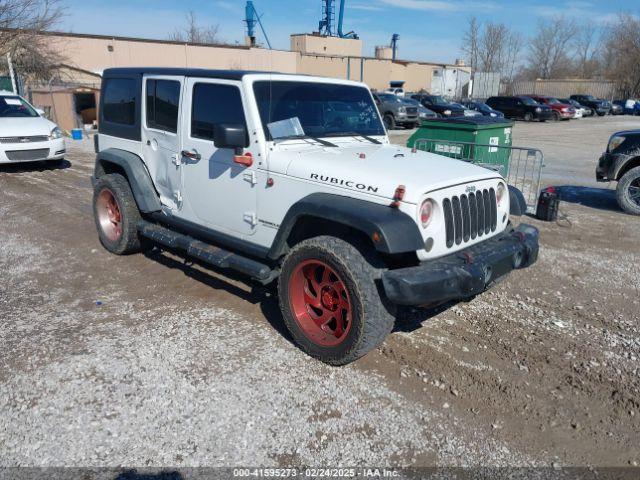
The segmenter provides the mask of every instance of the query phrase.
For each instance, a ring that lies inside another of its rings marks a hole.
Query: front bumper
[[[515,269],[526,268],[536,262],[538,254],[538,230],[533,226],[522,224],[514,230],[510,230],[479,244],[439,259],[424,262],[418,266],[386,271],[382,276],[382,282],[387,297],[395,304],[416,306],[469,298],[484,291],[498,279]]]
[[[0,144],[0,164],[19,163],[24,162],[48,160],[58,160],[64,158],[66,151],[64,138],[60,138],[41,142],[15,143],[4,143]]]
[[[534,112],[534,118],[538,120],[551,120],[553,117],[553,111],[551,110],[544,110],[540,112]]]

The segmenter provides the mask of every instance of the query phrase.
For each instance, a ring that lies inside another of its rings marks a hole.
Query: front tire
[[[126,178],[119,174],[108,174],[97,178],[94,189],[93,204],[94,218],[100,242],[109,252],[119,255],[125,255],[141,251],[141,241],[137,229],[137,225],[141,218],[140,213],[134,198],[129,184]]]
[[[617,200],[619,205],[626,213],[634,215],[640,215],[640,167],[635,167],[627,172],[619,181],[617,186],[616,193]]]
[[[283,262],[278,286],[280,306],[285,324],[297,345],[309,355],[331,365],[344,365],[354,361],[380,345],[391,331],[395,321],[395,308],[386,301],[377,284],[384,266],[374,250],[357,241],[350,242],[331,236],[321,236],[303,241],[293,248]]]
[[[396,128],[396,124],[394,116],[391,114],[385,114],[383,118],[383,121],[387,130],[393,130]]]
[[[524,121],[527,122],[531,122],[533,120],[533,116],[530,112],[526,112],[524,116]]]
[[[561,117],[559,113],[557,112],[553,112],[553,116],[552,118],[554,122],[559,122],[561,119]]]

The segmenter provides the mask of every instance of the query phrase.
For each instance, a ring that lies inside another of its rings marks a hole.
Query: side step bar
[[[169,248],[181,251],[194,258],[214,267],[230,269],[247,275],[263,283],[267,283],[275,278],[276,272],[267,265],[203,242],[156,224],[141,220],[137,225],[140,234],[154,242]]]

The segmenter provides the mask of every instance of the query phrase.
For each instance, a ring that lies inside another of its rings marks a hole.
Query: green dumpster
[[[513,122],[502,118],[483,117],[464,117],[424,120],[419,128],[409,139],[407,144],[408,148],[414,148],[462,160],[466,160],[489,168],[493,168],[506,177],[509,171],[509,163],[511,152]]]

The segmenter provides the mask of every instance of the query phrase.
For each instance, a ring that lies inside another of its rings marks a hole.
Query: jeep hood
[[[462,161],[430,153],[419,151],[414,153],[408,148],[385,144],[381,145],[360,143],[355,145],[342,145],[338,148],[330,147],[309,146],[302,149],[275,151],[270,155],[270,164],[273,170],[279,170],[286,175],[339,188],[362,192],[392,199],[398,186],[405,185],[405,202],[418,203],[422,195],[428,192],[454,185],[499,177],[496,172]]]

